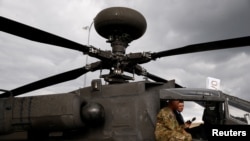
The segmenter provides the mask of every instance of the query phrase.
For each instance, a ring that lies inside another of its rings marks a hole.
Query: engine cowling
[[[56,131],[60,131],[74,129],[91,126],[104,121],[104,110],[103,106],[97,103],[88,103],[80,98],[80,96],[76,94],[55,94],[57,95],[36,96],[28,97],[8,98],[0,99],[0,134],[6,134],[17,131],[24,130],[35,130]]]

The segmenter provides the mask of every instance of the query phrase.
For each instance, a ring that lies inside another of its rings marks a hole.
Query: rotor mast
[[[107,41],[107,42],[111,44],[112,49],[112,53],[119,55],[120,53],[120,55],[124,55],[126,53],[126,49],[129,45],[129,44],[131,41],[132,40],[129,34],[124,34],[120,35],[110,35]]]
[[[146,20],[142,14],[132,9],[123,7],[113,7],[105,9],[98,13],[94,20],[94,25],[96,30],[98,34],[107,39],[107,42],[111,44],[112,50],[112,66],[110,69],[110,73],[102,76],[105,80],[106,81],[110,83],[123,83],[128,81],[126,80],[133,80],[133,78],[129,76],[123,75],[126,52],[126,48],[128,47],[130,42],[139,38],[144,34],[147,26]]]

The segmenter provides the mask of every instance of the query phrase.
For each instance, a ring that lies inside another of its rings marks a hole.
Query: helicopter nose
[[[101,104],[92,102],[90,103],[88,103],[82,106],[81,111],[81,118],[82,120],[87,126],[92,127],[97,127],[103,125],[103,124],[105,120],[105,113],[104,108]]]

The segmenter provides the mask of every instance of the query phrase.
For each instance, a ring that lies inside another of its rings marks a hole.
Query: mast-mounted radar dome
[[[94,20],[94,25],[97,32],[99,34],[103,37],[109,40],[114,36],[129,36],[130,40],[129,42],[133,40],[135,40],[139,38],[145,33],[147,25],[146,20],[142,14],[135,10],[129,8],[121,7],[110,7],[112,8],[107,8],[98,13]]]

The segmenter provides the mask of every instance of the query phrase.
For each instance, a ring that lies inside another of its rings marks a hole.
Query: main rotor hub
[[[94,25],[96,30],[98,34],[107,39],[108,39],[107,42],[111,43],[113,50],[121,50],[121,44],[125,53],[125,48],[127,47],[130,42],[139,38],[145,33],[147,25],[146,20],[142,14],[135,10],[129,8],[121,7],[110,7],[112,8],[107,8],[98,13],[94,20]],[[114,46],[115,48],[117,44],[117,40],[119,43],[119,49],[114,49]]]
[[[110,73],[105,75],[100,76],[111,84],[116,83],[124,83],[128,81],[129,80],[133,80],[133,78],[125,75],[123,75],[123,69],[124,68],[120,67],[120,63],[119,56],[124,56],[126,49],[131,41],[135,40],[139,38],[145,33],[147,25],[146,20],[142,14],[135,10],[129,8],[123,7],[111,7],[103,10],[97,14],[94,20],[94,26],[98,34],[107,39],[107,42],[111,44],[113,56],[113,62],[114,64],[112,65],[113,69],[110,69]]]

